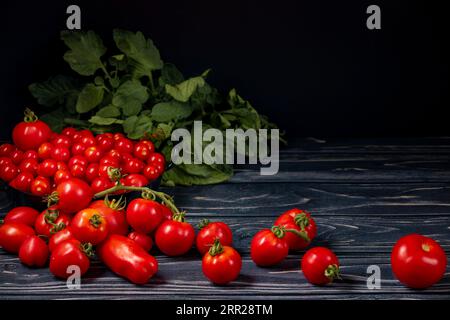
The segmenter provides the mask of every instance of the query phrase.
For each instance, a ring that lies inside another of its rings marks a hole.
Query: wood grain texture
[[[162,188],[174,196],[177,204],[188,212],[188,220],[196,225],[202,217],[229,223],[234,233],[234,245],[243,255],[243,269],[239,280],[225,287],[215,286],[206,281],[201,272],[201,258],[193,249],[186,257],[168,258],[153,250],[160,264],[158,275],[145,286],[135,286],[116,276],[95,260],[83,282],[81,290],[68,290],[63,281],[55,279],[47,269],[30,269],[20,264],[17,258],[0,250],[0,299],[9,299],[244,299],[450,299],[450,276],[449,269],[441,282],[429,289],[419,291],[406,288],[394,280],[389,263],[389,254],[394,243],[403,235],[416,232],[435,238],[450,254],[450,137],[439,138],[329,141],[310,139],[295,141],[281,153],[280,173],[272,177],[260,177],[256,166],[238,166],[231,183],[209,186]],[[298,268],[302,252],[291,254],[283,264],[269,269],[255,267],[249,257],[249,245],[252,235],[262,228],[270,227],[277,215],[293,206],[310,210],[316,219],[319,233],[313,244],[327,246],[336,252],[342,265],[343,280],[326,287],[316,287],[307,283]],[[382,286],[380,290],[369,290],[366,285],[368,265],[379,265],[382,272]],[[3,213],[17,201],[0,190],[0,208]]]

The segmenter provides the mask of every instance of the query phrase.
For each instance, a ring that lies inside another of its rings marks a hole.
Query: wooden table
[[[189,221],[196,224],[203,218],[225,221],[234,229],[235,246],[243,256],[242,274],[237,281],[225,287],[213,286],[203,276],[201,270],[201,257],[193,250],[189,255],[179,258],[169,258],[155,253],[160,265],[158,274],[146,286],[135,286],[114,275],[98,262],[93,263],[79,290],[71,290],[49,273],[48,269],[30,269],[20,264],[17,257],[0,250],[0,299],[128,299],[132,298],[159,299],[327,299],[450,299],[450,278],[448,272],[441,282],[426,290],[411,290],[399,284],[393,277],[390,267],[389,257],[392,246],[399,237],[416,231],[438,240],[448,253],[450,248],[450,138],[416,139],[350,140],[328,141],[309,139],[294,142],[282,152],[280,171],[277,176],[260,176],[256,167],[244,167],[236,169],[236,174],[229,183],[211,186],[164,188],[165,192],[173,194],[179,206],[187,210]],[[312,212],[318,224],[319,234],[312,244],[328,246],[338,255],[342,266],[343,280],[325,287],[316,287],[307,283],[298,268],[302,253],[291,254],[285,262],[273,268],[257,268],[249,257],[249,243],[252,236],[259,229],[270,226],[277,215],[292,207],[304,208]],[[367,289],[367,268],[370,264],[381,267],[381,289]],[[5,194],[0,194],[3,212],[13,205]]]

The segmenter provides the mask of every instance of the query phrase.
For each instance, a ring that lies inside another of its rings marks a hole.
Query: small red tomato
[[[130,186],[141,187],[147,186],[149,183],[148,179],[144,176],[140,174],[136,173],[132,173],[134,174],[130,174],[121,179],[121,183],[126,186]]]
[[[0,174],[0,179],[5,180],[3,181],[8,182],[12,180],[18,175],[20,171],[17,167],[17,166],[12,163],[10,164],[5,164],[1,167]]]
[[[7,214],[4,219],[4,224],[11,223],[16,223],[25,224],[31,227],[34,227],[35,221],[37,217],[39,214],[39,212],[33,208],[25,206],[20,206],[10,210]]]
[[[121,138],[115,141],[114,149],[115,149],[122,153],[127,153],[131,154],[133,151],[133,142],[130,140],[126,138]]]
[[[285,233],[282,228],[281,228],[275,226],[270,229],[264,229],[258,232],[253,238],[251,242],[251,257],[255,264],[263,267],[276,265],[282,261],[287,257],[289,249],[288,245],[284,237]]]
[[[163,155],[159,153],[152,153],[149,158],[148,157],[147,163],[152,165],[158,168],[165,168],[165,159]]]
[[[66,214],[60,212],[56,206],[51,206],[38,215],[34,225],[37,235],[43,235],[49,237],[59,231],[63,229],[69,225],[71,221],[70,217]]]
[[[24,224],[18,223],[7,223],[0,226],[0,245],[5,251],[13,253],[18,253],[21,245],[29,236],[35,235],[34,230],[29,226]]]
[[[134,231],[128,234],[128,238],[134,241],[142,248],[146,251],[150,251],[153,245],[153,241],[151,237],[143,233],[137,232],[138,231]]]
[[[429,287],[438,282],[443,276],[446,270],[447,260],[445,252],[439,244],[431,238],[416,234],[410,234],[399,239],[393,248],[391,255],[391,260],[392,270],[397,279],[402,283],[410,288],[421,289]]]
[[[106,179],[110,180],[109,173],[109,168],[116,168],[118,167],[109,166],[111,165],[100,164],[98,168],[98,175],[99,177],[108,178]]]
[[[33,195],[41,197],[44,196],[48,195],[51,191],[51,184],[48,178],[41,176],[37,176],[31,184],[30,190]]]
[[[301,250],[307,247],[315,237],[317,233],[317,228],[314,220],[308,212],[295,208],[285,212],[275,221],[274,225],[281,226],[287,229],[292,230],[296,230],[296,233],[290,232],[286,232],[285,239],[289,246],[290,250]]]
[[[64,170],[57,170],[55,174],[53,179],[54,179],[55,184],[57,185],[66,180],[72,177],[70,173],[68,171]]]
[[[91,188],[94,194],[108,189],[113,187],[114,186],[114,182],[113,182],[108,178],[103,177],[99,177],[99,178],[94,179],[91,184]]]
[[[121,140],[119,139],[125,138],[125,135],[122,133],[115,133],[113,136],[113,140],[116,141]]]
[[[148,140],[141,140],[140,143],[141,143],[145,145],[146,145],[150,152],[150,154],[154,152],[155,152],[155,147],[152,141]]]
[[[140,160],[135,158],[133,158],[124,163],[123,168],[124,173],[130,173],[128,174],[134,173],[138,173],[142,172],[145,163]]]
[[[55,146],[52,151],[52,159],[59,161],[65,162],[69,161],[71,154],[70,156],[70,152],[68,148]]]
[[[5,156],[1,157],[0,158],[0,169],[5,166],[8,165],[13,165],[13,163],[11,159],[7,157],[3,157]]]
[[[87,166],[88,165],[88,161],[85,157],[80,155],[75,155],[77,156],[74,156],[69,160],[68,165],[70,167],[76,164],[79,164],[83,166]]]
[[[44,240],[37,236],[30,236],[23,242],[19,250],[19,258],[22,263],[30,267],[44,267],[47,261],[49,254],[49,250],[47,245]]]
[[[330,283],[335,279],[340,277],[339,263],[338,259],[334,253],[330,250],[324,247],[314,247],[316,248],[309,249],[304,255],[301,261],[301,269],[306,279],[311,283],[317,285],[324,285]]]
[[[49,178],[49,177],[53,177],[57,170],[57,163],[55,160],[51,159],[46,159],[38,165],[37,172],[38,175],[41,176]]]
[[[133,156],[131,154],[125,153],[121,155],[121,163],[124,164],[131,160],[132,158],[133,160]]]
[[[38,164],[37,160],[33,159],[24,159],[19,166],[20,171],[23,172],[28,172],[32,174],[34,176],[37,172]]]
[[[74,239],[75,239],[71,230],[70,226],[67,227],[57,232],[50,237],[48,245],[49,251],[52,252],[57,245],[67,240]]]
[[[86,168],[86,166],[84,166],[81,164],[76,164],[72,166],[71,166],[69,170],[70,170],[70,173],[74,178],[83,179],[85,178]]]
[[[38,148],[41,144],[49,140],[51,136],[52,132],[49,126],[44,122],[40,120],[35,116],[33,112],[27,109],[25,112],[25,117],[24,121],[19,123],[14,127],[12,135],[13,141],[18,148],[22,150],[34,150]]]
[[[105,219],[107,223],[108,227],[108,234],[114,234],[127,235],[129,227],[126,218],[125,212],[123,208],[125,204],[120,201],[112,200],[113,201],[105,200],[98,200],[91,203],[89,207],[97,210]]]
[[[61,135],[71,137],[69,138],[74,138],[74,136],[77,132],[77,130],[75,128],[71,127],[67,127],[62,130]]]
[[[0,147],[0,157],[10,157],[10,154],[17,149],[14,145],[6,143],[7,144],[2,144]]]
[[[122,159],[121,153],[117,150],[115,149],[111,149],[106,153],[105,157],[108,157],[115,160],[118,164]]]
[[[80,144],[81,143],[88,148],[92,146],[95,146],[95,138],[93,136],[85,135],[87,136],[83,136],[80,140]]]
[[[222,246],[219,240],[217,238],[214,243],[207,252],[202,259],[202,270],[205,276],[212,282],[216,284],[223,285],[235,280],[239,276],[242,265],[242,260],[240,255],[235,249],[229,246]]]
[[[23,153],[23,159],[31,159],[38,160],[39,158],[37,151],[33,150],[28,150]]]
[[[82,242],[87,242],[96,245],[103,241],[107,237],[108,233],[108,228],[107,223],[105,219],[100,213],[97,209],[92,208],[88,208],[80,211],[74,216],[71,222],[71,230],[75,238]]]
[[[69,169],[66,163],[61,161],[57,161],[57,169],[60,170],[69,171]]]
[[[59,136],[52,140],[52,144],[56,147],[62,147],[68,149],[70,148],[72,144],[72,140],[69,136],[65,135],[59,135]]]
[[[15,165],[19,165],[22,161],[24,158],[24,153],[21,151],[17,149],[18,150],[15,150],[11,153],[10,158]]]
[[[99,165],[105,165],[110,166],[115,168],[119,167],[119,163],[121,163],[116,159],[110,156],[106,156],[99,160]]]
[[[86,170],[85,177],[89,182],[91,182],[96,179],[99,175],[99,165],[96,163],[93,163],[89,164]]]
[[[84,155],[85,149],[86,151],[86,146],[83,144],[79,142],[74,144],[73,144],[71,148],[71,152],[73,156]]]
[[[82,245],[78,240],[74,239],[69,239],[57,245],[53,250],[51,254],[50,259],[49,268],[51,273],[57,277],[66,279],[74,273],[73,266],[78,266],[81,276],[85,274],[89,268],[90,264],[90,261],[88,257],[93,255],[91,246],[87,245]]]
[[[69,214],[77,212],[87,207],[91,201],[94,195],[91,188],[85,181],[75,178],[71,178],[66,180],[59,184],[56,188],[55,197],[58,203],[58,207],[61,211]]]
[[[31,185],[33,181],[34,177],[34,175],[28,172],[21,172],[11,181],[10,181],[9,185],[13,188],[22,192],[28,193],[31,189]]]
[[[147,160],[152,152],[150,150],[147,144],[148,143],[139,142],[134,145],[133,153],[134,157],[135,157],[141,160]]]
[[[40,159],[47,159],[51,158],[52,152],[54,147],[51,143],[47,142],[43,142],[39,147],[37,152]]]
[[[101,151],[106,152],[110,150],[114,147],[114,141],[112,137],[109,137],[103,134],[96,136],[97,146]]]
[[[232,243],[232,232],[228,225],[222,222],[211,222],[207,219],[201,220],[199,226],[200,230],[196,238],[196,245],[198,250],[202,256],[209,250],[214,243],[217,238],[221,245],[231,247]]]
[[[128,206],[126,210],[126,218],[129,225],[135,230],[147,234],[155,230],[162,221],[163,217],[158,202],[151,200],[138,198],[131,201]]]
[[[184,221],[184,214],[175,214],[172,220],[166,220],[157,228],[155,236],[155,242],[158,248],[165,254],[169,256],[178,256],[187,253],[192,247],[195,240],[195,231],[191,224]]]
[[[100,149],[98,147],[94,146],[90,146],[85,150],[84,155],[85,157],[90,163],[97,162],[101,159],[102,155],[102,153]]]
[[[152,165],[148,165],[144,167],[143,172],[144,176],[150,181],[153,181],[157,179],[160,175],[160,171],[156,169],[157,168]]]
[[[165,205],[164,204],[160,204],[160,210],[163,216],[163,220],[172,220],[173,214],[173,213],[170,208],[169,208]]]

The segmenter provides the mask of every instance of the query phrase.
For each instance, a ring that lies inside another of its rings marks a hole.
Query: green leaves
[[[40,83],[33,83],[28,87],[33,97],[37,99],[38,103],[47,107],[51,107],[57,105],[62,105],[69,94],[73,93],[78,91],[78,87],[74,79],[66,76],[60,75],[56,75],[58,76],[52,77],[45,81]]]
[[[162,68],[163,64],[158,50],[150,39],[145,39],[144,35],[140,32],[135,33],[118,29],[113,30],[113,38],[118,48],[128,57],[133,68],[133,73],[136,78],[139,78],[144,75],[151,77],[151,72]]]
[[[129,80],[120,85],[120,86],[115,93],[112,100],[113,105],[122,109],[124,116],[130,116],[136,115],[142,110],[142,104],[147,101],[148,97],[147,89],[137,80]]]
[[[184,81],[174,86],[169,84],[165,85],[166,92],[170,95],[176,100],[183,102],[187,102],[194,92],[200,87],[204,86],[205,82],[202,76],[194,77]]]
[[[76,111],[79,113],[85,113],[93,109],[101,103],[103,99],[104,91],[102,87],[98,87],[91,83],[88,83],[82,90],[79,95],[76,105]]]
[[[89,121],[90,122],[94,124],[101,125],[108,125],[117,124],[121,124],[125,121],[110,117],[105,117],[97,116],[97,115],[90,118]]]
[[[100,109],[96,114],[96,116],[103,117],[118,117],[122,114],[121,113],[119,109],[120,108],[110,105]]]
[[[61,31],[61,38],[70,49],[64,55],[64,60],[69,63],[72,69],[81,75],[88,76],[92,75],[99,69],[103,67],[101,57],[107,52],[100,37],[91,30],[86,33],[78,31],[75,32],[71,31]]]
[[[192,108],[189,104],[185,104],[172,100],[173,101],[159,103],[154,106],[153,107],[151,115],[154,120],[160,122],[168,122],[174,120],[178,120],[186,118],[190,116],[192,112]]]
[[[186,186],[195,185],[204,185],[221,183],[226,181],[232,177],[233,173],[233,168],[229,165],[213,165],[199,164],[201,165],[193,164],[181,164],[165,172],[163,176],[163,183],[170,186],[177,185],[182,185]]]
[[[132,116],[127,118],[123,123],[124,132],[125,132],[130,139],[137,139],[143,137],[146,133],[151,131],[152,127],[152,123],[151,118],[146,115],[141,115],[139,116]]]

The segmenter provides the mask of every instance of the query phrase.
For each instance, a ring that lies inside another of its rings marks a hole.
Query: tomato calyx
[[[59,199],[59,195],[57,191],[54,191],[46,197],[44,198],[44,202],[47,202],[47,206],[49,207],[58,203]]]
[[[89,219],[89,223],[95,228],[99,228],[102,223],[103,223],[102,218],[99,214],[93,214],[91,218]]]
[[[119,199],[114,199],[110,200],[108,196],[109,195],[106,195],[104,201],[105,205],[109,208],[113,210],[120,211],[124,210],[126,207],[127,206],[126,199],[121,196],[120,197]]]
[[[92,258],[95,254],[93,246],[91,243],[83,243],[79,245],[81,250],[87,257]]]
[[[28,123],[32,122],[36,122],[38,119],[38,118],[32,110],[28,108],[26,108],[24,112],[24,122]]]
[[[286,229],[285,227],[276,225],[272,227],[271,230],[275,236],[279,238],[283,238],[285,236],[286,232],[289,232],[294,234],[300,237],[305,240],[305,241],[310,242],[310,239],[306,232],[307,231],[301,230],[301,231],[294,229]]]
[[[213,245],[211,247],[208,252],[210,256],[215,256],[219,254],[223,253],[224,250],[222,245],[221,244],[219,239],[217,237],[214,241]]]
[[[330,281],[331,282],[336,279],[341,279],[340,274],[340,270],[338,265],[336,264],[331,264],[325,269],[324,274]]]
[[[198,227],[200,230],[204,228],[210,224],[210,220],[208,219],[204,219],[200,220],[200,221],[198,225]]]
[[[301,228],[303,230],[310,224],[310,220],[308,216],[303,212],[298,214],[294,217],[294,220],[295,224]]]
[[[111,181],[116,182],[120,181],[120,180],[123,176],[120,169],[119,168],[115,168],[111,166],[107,168],[107,172],[108,176],[109,177]]]
[[[172,220],[174,221],[181,222],[185,222],[185,214],[187,213],[183,212],[177,212],[179,213],[174,213],[173,216]]]
[[[59,211],[54,209],[47,209],[47,210],[44,216],[44,219],[46,223],[52,226],[50,230],[50,233],[53,234],[57,233],[57,232],[62,230],[66,227],[65,223],[61,222],[57,224],[55,222],[59,216]]]
[[[426,252],[430,252],[431,248],[431,246],[429,244],[425,243],[424,242],[421,246],[422,250]]]

